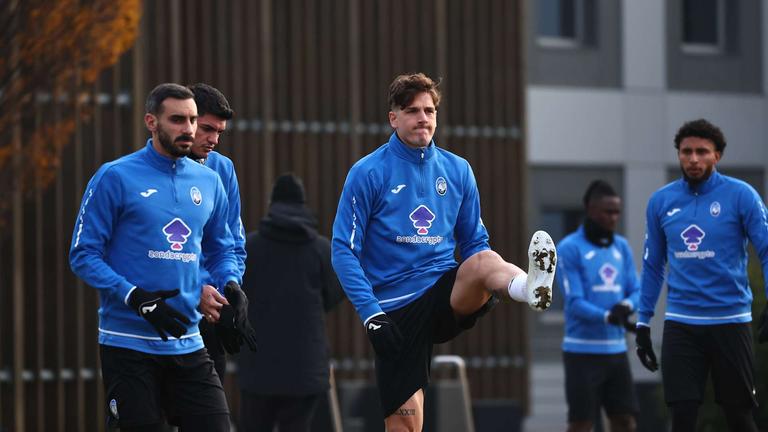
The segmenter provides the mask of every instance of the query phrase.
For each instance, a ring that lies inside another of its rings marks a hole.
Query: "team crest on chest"
[[[199,206],[201,204],[202,200],[202,195],[200,191],[197,187],[193,186],[190,190],[190,195],[192,200],[194,204]]]
[[[447,183],[445,179],[441,176],[436,179],[435,186],[438,195],[443,196],[446,194],[447,190]]]
[[[710,212],[711,216],[716,217],[720,216],[721,210],[721,206],[719,202],[718,201],[714,201],[710,206]]]

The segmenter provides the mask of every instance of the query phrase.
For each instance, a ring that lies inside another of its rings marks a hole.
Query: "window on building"
[[[567,47],[574,47],[582,45],[584,41],[584,7],[585,0],[540,0],[536,1],[537,9],[537,42],[544,46]]]
[[[682,27],[682,48],[684,52],[700,54],[717,54],[722,52],[724,48],[725,30],[725,0],[683,0]]]

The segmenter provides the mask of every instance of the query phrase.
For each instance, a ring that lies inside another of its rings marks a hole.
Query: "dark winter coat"
[[[258,352],[242,351],[238,359],[238,376],[241,390],[260,395],[305,395],[323,392],[329,388],[329,353],[325,327],[325,313],[339,302],[343,295],[330,261],[330,246],[328,238],[318,235],[316,221],[303,204],[278,202],[271,205],[267,216],[260,221],[259,231],[248,234],[246,244],[247,257],[243,288],[249,299],[249,319],[256,332]]]

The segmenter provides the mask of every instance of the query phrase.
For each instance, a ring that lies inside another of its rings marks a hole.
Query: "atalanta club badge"
[[[200,191],[197,187],[193,186],[190,190],[190,195],[192,200],[194,204],[199,206],[201,204],[202,200],[202,196]]]
[[[447,190],[447,184],[446,180],[442,177],[438,177],[435,184],[436,190],[438,194],[438,195],[443,196],[446,194]]]
[[[719,202],[715,201],[710,206],[710,212],[711,216],[716,217],[720,216],[721,210],[721,206]]]

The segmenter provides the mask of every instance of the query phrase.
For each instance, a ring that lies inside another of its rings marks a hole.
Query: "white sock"
[[[521,302],[528,302],[527,293],[527,273],[521,273],[514,277],[510,282],[508,286],[508,291],[509,295],[513,300]]]

